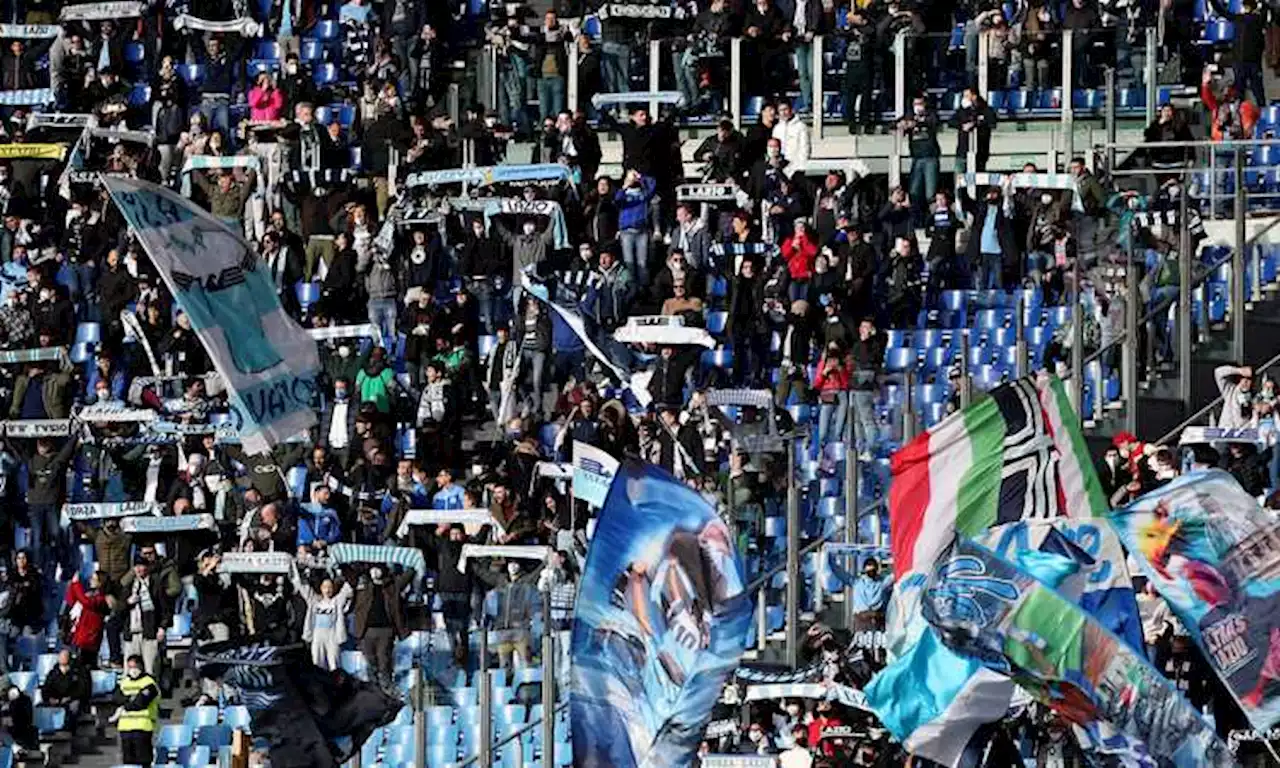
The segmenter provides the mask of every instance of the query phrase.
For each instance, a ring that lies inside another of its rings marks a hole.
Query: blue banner
[[[571,709],[575,767],[637,768],[641,766],[685,766],[691,763],[718,696],[743,652],[753,608],[744,586],[744,572],[727,527],[699,495],[658,467],[628,461],[621,465],[604,503],[585,567],[575,611],[572,639]]]

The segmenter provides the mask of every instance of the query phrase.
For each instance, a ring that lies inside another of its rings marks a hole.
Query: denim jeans
[[[395,345],[396,339],[397,303],[395,299],[369,299],[368,304],[368,318],[370,323],[378,327],[382,335],[384,348],[390,349]]]
[[[637,286],[644,288],[649,287],[648,259],[650,234],[648,230],[627,229],[622,231],[618,235],[622,253],[623,262],[631,272]]]
[[[603,83],[606,92],[613,93],[630,92],[630,58],[631,54],[630,47],[626,44],[614,42],[602,42],[601,47],[601,62]]]
[[[686,56],[686,50],[672,52],[672,62],[678,91],[682,94],[687,108],[691,107],[697,103],[699,99],[697,60],[691,56]]]
[[[938,188],[939,168],[940,160],[936,157],[912,158],[909,176],[908,189],[909,196],[913,211],[913,217],[916,226],[922,226],[925,214],[932,202]]]
[[[211,129],[221,132],[227,140],[231,138],[230,130],[231,126],[229,107],[231,99],[227,96],[215,95],[206,95],[201,98],[200,110]]]
[[[500,75],[499,104],[499,119],[505,124],[513,126],[518,132],[526,134],[530,132],[529,118],[527,113],[526,92],[527,66],[511,66],[501,70]]]
[[[538,415],[542,414],[544,381],[547,363],[547,352],[524,349],[521,352],[522,364],[529,377],[523,380],[529,384],[529,393],[526,399],[531,414]]]
[[[812,43],[800,42],[795,45],[794,52],[794,60],[798,78],[799,94],[795,106],[797,112],[808,111],[811,106],[811,97],[813,88],[812,81]]]
[[[818,448],[832,442],[840,442],[843,438],[848,407],[848,392],[835,392],[836,399],[835,403],[822,403],[819,410],[818,427]]]
[[[493,334],[501,319],[500,315],[501,311],[500,305],[505,297],[493,277],[487,277],[479,279],[466,278],[467,290],[476,298],[478,318],[486,334]]]
[[[1002,288],[1002,253],[981,253],[976,290],[995,290]]]
[[[564,77],[555,76],[551,77],[541,77],[538,81],[538,90],[540,119],[544,120],[550,117],[554,118],[565,108],[566,90],[566,81]]]
[[[869,452],[878,439],[878,426],[875,413],[875,391],[867,391],[855,390],[851,392],[855,426],[855,439],[856,449],[859,454]]]

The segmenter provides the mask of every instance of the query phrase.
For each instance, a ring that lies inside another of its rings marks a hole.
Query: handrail
[[[1171,141],[1147,142],[1136,143],[1116,141],[1112,142],[1099,142],[1094,145],[1094,149],[1131,149],[1154,148],[1248,148],[1271,144],[1280,143],[1280,137],[1270,138],[1264,138],[1250,139],[1236,139],[1216,141],[1211,140]]]
[[[1199,287],[1208,281],[1218,267],[1232,260],[1235,256],[1231,251],[1226,256],[1216,261],[1205,270],[1197,279],[1192,282],[1191,291]],[[1125,329],[1114,339],[1110,343],[1084,358],[1083,365],[1087,365],[1101,357],[1102,355],[1127,339],[1128,329]],[[1167,310],[1178,301],[1178,297],[1170,297],[1138,319],[1139,328],[1151,318]],[[1246,249],[1255,245],[1259,239],[1280,224],[1280,217],[1269,221],[1261,230],[1256,232],[1245,244]]]
[[[752,593],[762,588],[776,575],[786,569],[785,561],[749,583],[744,592]],[[828,543],[834,538],[842,534],[840,529],[821,536],[800,549],[798,554],[804,556],[818,549],[824,544]],[[887,495],[874,500],[868,507],[856,512],[857,519],[861,520],[865,512],[877,510],[887,505],[888,499]]]
[[[1189,426],[1222,404],[1224,396],[1220,393],[1215,399],[1181,422],[1175,427],[1156,441],[1154,445],[1164,446],[1169,440]],[[1253,369],[1255,374],[1261,373],[1280,363],[1280,354],[1277,354],[1261,365]]]
[[[542,726],[548,716],[544,713],[542,717],[526,724],[493,743],[491,748],[495,750],[523,736],[523,734],[530,731],[534,728]],[[476,764],[480,758],[479,753],[463,760],[457,764],[461,768]],[[563,701],[555,707],[554,712],[558,713],[569,706],[569,701]],[[544,679],[543,684],[549,684]],[[549,683],[555,685],[554,680]],[[544,745],[544,750],[548,747]]]

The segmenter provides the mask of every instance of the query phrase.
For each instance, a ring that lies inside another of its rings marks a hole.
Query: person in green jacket
[[[390,390],[395,380],[395,371],[385,363],[385,349],[378,347],[372,350],[367,363],[356,375],[356,386],[359,391],[361,403],[372,402],[380,413],[388,413],[390,409]]]

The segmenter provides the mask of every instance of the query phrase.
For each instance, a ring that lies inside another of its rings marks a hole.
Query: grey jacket
[[[365,286],[370,299],[396,299],[398,294],[396,283],[395,274],[390,256],[382,254],[373,248],[369,248],[357,258],[357,272],[364,276]]]
[[[553,240],[553,230],[548,226],[543,232],[527,235],[522,232],[513,233],[495,218],[494,223],[500,236],[513,251],[513,285],[517,286],[521,284],[521,272],[546,260]]]

